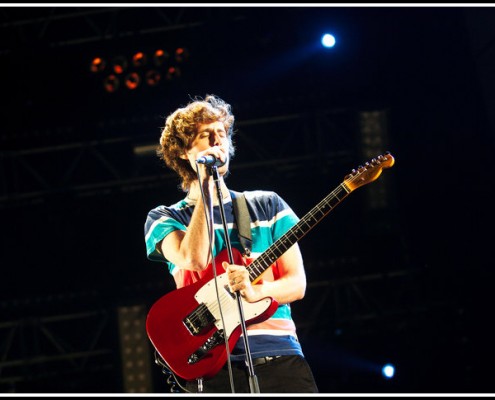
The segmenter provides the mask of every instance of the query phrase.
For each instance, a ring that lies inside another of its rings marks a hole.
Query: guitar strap
[[[251,252],[252,243],[250,222],[251,222],[246,199],[243,193],[238,192],[230,190],[231,195],[233,204],[234,214],[239,233],[239,238],[242,246],[244,250],[244,255],[249,256]]]

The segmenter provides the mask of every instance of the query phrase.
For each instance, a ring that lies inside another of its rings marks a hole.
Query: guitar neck
[[[284,253],[294,244],[307,234],[313,228],[352,191],[343,182],[313,208],[282,236],[276,241],[264,252],[251,263],[247,268],[249,272],[251,282],[255,281],[262,273],[266,270]]]

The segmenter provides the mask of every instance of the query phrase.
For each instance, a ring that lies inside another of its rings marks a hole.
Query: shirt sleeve
[[[157,244],[170,233],[176,230],[181,230],[185,231],[186,227],[175,219],[171,217],[170,211],[165,207],[159,207],[149,211],[144,228],[147,258],[153,261],[167,261],[157,246]]]

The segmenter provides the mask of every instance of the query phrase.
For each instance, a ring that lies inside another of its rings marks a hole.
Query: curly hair
[[[181,186],[182,190],[187,191],[193,181],[197,179],[196,171],[193,170],[188,160],[180,157],[189,149],[197,134],[197,130],[198,124],[210,123],[218,121],[223,122],[229,141],[229,157],[233,158],[235,151],[233,140],[234,130],[234,116],[232,113],[230,105],[215,95],[206,95],[204,99],[197,97],[184,107],[179,108],[170,114],[166,119],[160,138],[160,144],[157,150],[157,155],[164,161],[167,166],[178,174],[181,180]]]

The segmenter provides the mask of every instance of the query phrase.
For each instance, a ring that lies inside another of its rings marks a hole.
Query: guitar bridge
[[[190,356],[188,360],[188,364],[193,364],[197,362],[201,359],[214,347],[225,342],[224,339],[223,330],[218,330],[209,338],[206,341],[201,347]]]
[[[210,327],[214,324],[215,320],[214,316],[211,313],[204,303],[202,303],[192,312],[188,315],[186,317],[183,322],[186,327],[192,335],[198,335],[205,329]]]

